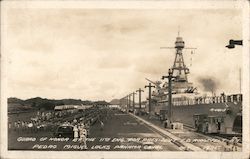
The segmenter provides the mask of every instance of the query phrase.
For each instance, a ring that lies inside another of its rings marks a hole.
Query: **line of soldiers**
[[[20,120],[22,119],[12,122],[8,122],[8,127],[9,133],[13,132],[23,132],[32,133],[40,131],[45,131],[49,130],[52,131],[59,125],[63,122],[57,119],[68,117],[77,113],[75,112],[64,110],[62,111],[54,112],[55,111],[45,112],[41,112],[39,111],[37,112],[35,117],[30,118],[30,120]]]
[[[73,127],[74,136],[74,140],[78,140],[80,145],[83,145],[85,149],[87,149],[87,145],[86,140],[87,137],[90,133],[89,128],[90,130],[90,122],[85,123],[82,121],[79,122],[79,124],[75,118],[72,123]]]
[[[19,132],[17,133],[22,132],[31,133],[41,131],[46,131],[47,129],[48,124],[44,122],[38,121],[32,121],[34,120],[27,121],[23,121],[20,120],[16,121],[11,123],[11,122],[8,123],[8,127],[10,134],[12,131]]]

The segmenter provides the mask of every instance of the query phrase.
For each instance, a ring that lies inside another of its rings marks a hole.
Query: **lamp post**
[[[231,39],[230,41],[229,39],[229,45],[225,46],[229,49],[231,49],[235,48],[235,45],[243,45],[243,40],[235,40]]]

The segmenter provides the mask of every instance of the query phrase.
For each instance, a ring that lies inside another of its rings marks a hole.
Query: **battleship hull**
[[[206,103],[187,105],[176,105],[172,106],[172,121],[175,122],[180,122],[190,127],[197,128],[197,123],[196,119],[197,119],[201,120],[196,116],[206,116],[206,120],[202,120],[203,124],[208,123],[209,125],[210,132],[214,132],[224,134],[230,134],[241,133],[242,129],[242,102],[240,101],[234,101],[234,102],[212,103],[206,104]],[[167,102],[159,105],[155,105],[153,109],[154,113],[159,115],[166,119],[168,114],[167,103]]]

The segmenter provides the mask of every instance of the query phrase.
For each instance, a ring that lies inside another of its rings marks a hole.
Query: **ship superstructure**
[[[174,63],[171,69],[172,69],[173,73],[173,76],[175,76],[173,83],[173,91],[177,91],[175,92],[180,93],[186,92],[189,90],[193,90],[193,83],[188,82],[188,78],[187,76],[190,72],[188,67],[185,65],[184,61],[183,52],[182,52],[185,47],[185,42],[184,42],[182,37],[177,37],[176,40],[175,45],[176,51]]]
[[[190,73],[189,69],[185,64],[183,54],[183,49],[185,49],[185,42],[184,42],[182,37],[179,36],[176,38],[174,50],[175,48],[175,56],[174,63],[171,69],[173,73],[174,78],[172,82],[172,94],[175,94],[175,97],[181,97],[185,96],[188,98],[193,98],[189,95],[192,94],[191,96],[195,96],[195,94],[194,94],[197,89],[193,87],[193,83],[189,82],[188,79],[188,74]],[[150,82],[156,86],[156,89],[153,91],[152,96],[153,96],[152,101],[154,104],[159,103],[163,103],[167,101],[168,88],[168,84],[167,82],[157,81],[153,81],[147,78],[145,79]],[[189,49],[196,49],[194,48],[186,48]]]
[[[242,125],[241,121],[242,101],[242,94],[226,95],[223,93],[219,96],[203,96],[199,95],[198,90],[194,87],[192,83],[188,81],[188,75],[190,72],[189,68],[185,64],[183,54],[183,49],[185,49],[185,43],[182,37],[178,36],[175,42],[175,56],[174,63],[171,69],[175,78],[172,81],[172,102],[173,120],[198,129],[203,132],[218,133],[225,133],[227,134],[241,132]],[[159,116],[162,121],[168,118],[168,90],[168,82],[154,81],[146,78],[146,80],[150,82],[155,85],[155,89],[153,91],[151,101],[151,110],[155,115]]]

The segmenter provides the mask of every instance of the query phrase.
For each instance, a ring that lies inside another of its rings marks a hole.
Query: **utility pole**
[[[132,93],[133,97],[133,106],[132,104],[133,108],[133,112],[134,114],[135,104],[135,94],[137,93],[134,92]]]
[[[126,108],[126,104],[127,100],[126,102],[126,96],[124,97],[120,100],[121,108],[124,109]]]
[[[121,109],[122,105],[122,99],[119,99],[119,106]]]
[[[172,123],[172,114],[173,116],[172,109],[172,79],[175,78],[177,78],[173,76],[173,72],[172,69],[169,69],[168,74],[168,76],[162,76],[162,79],[168,78],[168,116],[170,124]]]
[[[144,92],[140,87],[138,91],[137,89],[136,92],[139,92],[139,115],[141,115],[141,92]]]
[[[128,97],[128,103],[129,101],[128,105],[129,110],[131,106],[131,94],[129,94]]]
[[[148,95],[149,105],[149,118],[151,115],[152,108],[151,105],[151,88],[154,87],[155,89],[155,86],[151,85],[151,83],[148,84],[150,85],[146,85],[145,88],[147,88],[148,86],[149,92],[149,97]]]
[[[127,105],[127,106],[126,109],[128,113],[129,105],[128,107],[129,103],[129,96],[127,94],[126,99],[127,103],[126,101]]]

